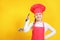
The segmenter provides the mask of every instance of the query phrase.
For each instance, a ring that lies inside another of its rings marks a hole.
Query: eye
[[[41,15],[40,13],[39,15]]]

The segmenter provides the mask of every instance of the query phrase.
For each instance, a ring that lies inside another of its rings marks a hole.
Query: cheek
[[[42,17],[42,16],[43,15],[39,16]]]

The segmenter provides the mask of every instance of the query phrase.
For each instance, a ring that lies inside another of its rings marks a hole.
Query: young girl
[[[44,10],[45,12],[46,7],[44,5],[40,4],[36,4],[32,6],[30,10],[34,15],[35,19],[35,21],[29,24],[29,17],[27,16],[26,22],[24,26],[24,29],[21,29],[20,27],[19,31],[21,31],[21,30],[25,32],[28,32],[31,28],[32,30],[32,36],[31,40],[43,40],[48,38],[52,36],[56,33],[56,30],[51,26],[47,23],[45,21],[44,23],[42,19],[43,15]],[[45,36],[44,33],[48,30],[52,31],[51,32],[51,33]]]

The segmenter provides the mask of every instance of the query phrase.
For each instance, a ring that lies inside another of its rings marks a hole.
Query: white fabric
[[[51,30],[51,33],[45,36],[45,40],[46,39],[52,36],[56,33],[56,31],[52,26],[45,22],[44,23],[45,33],[47,30]],[[28,32],[31,28],[33,26],[33,22],[29,24],[29,20],[27,21],[26,22],[24,26],[24,32]],[[35,26],[39,27],[43,27],[43,23],[41,22],[36,22]]]

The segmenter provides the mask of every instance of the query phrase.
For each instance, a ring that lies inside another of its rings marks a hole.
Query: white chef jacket
[[[45,40],[46,39],[52,36],[56,33],[56,31],[52,26],[45,22],[44,23],[45,33],[48,29],[51,30],[51,33],[45,36]],[[28,32],[32,27],[34,22],[33,22],[29,24],[30,19],[29,21],[28,19],[25,23],[24,28],[24,32]],[[37,27],[43,27],[43,23],[41,22],[36,22],[35,25]]]

